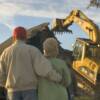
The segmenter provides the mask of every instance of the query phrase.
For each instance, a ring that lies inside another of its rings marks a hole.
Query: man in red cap
[[[25,28],[21,27],[16,27],[13,32],[13,36],[14,42],[12,45],[5,49],[0,57],[0,86],[5,87],[7,90],[7,96],[8,100],[37,100],[37,93],[38,77],[46,77],[51,80],[56,82],[60,82],[62,78],[56,71],[52,69],[52,67],[50,63],[41,53],[36,47],[25,44],[25,41],[27,37],[27,32]]]

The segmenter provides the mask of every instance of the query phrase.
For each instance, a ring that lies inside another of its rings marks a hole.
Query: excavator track
[[[99,95],[100,91],[100,79],[98,79],[96,85],[91,84],[91,83],[79,74],[76,72],[75,73],[76,80],[77,82],[76,81],[77,85],[76,88],[77,86],[76,90],[76,94],[80,97],[80,96],[84,97],[82,96],[86,97],[90,97],[90,99],[88,100],[91,100],[91,98],[94,100],[99,100],[100,98],[100,93]]]

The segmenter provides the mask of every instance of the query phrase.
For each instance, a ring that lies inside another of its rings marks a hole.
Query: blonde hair
[[[49,38],[45,40],[43,44],[43,48],[45,52],[44,53],[45,56],[52,57],[56,57],[58,55],[59,49],[58,51],[59,47],[58,49],[58,43],[56,39],[54,38]]]

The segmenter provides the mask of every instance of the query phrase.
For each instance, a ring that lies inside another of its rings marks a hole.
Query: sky
[[[52,19],[59,18],[64,18],[74,9],[78,9],[82,10],[85,14],[97,24],[100,26],[100,8],[92,7],[91,6],[88,10],[87,7],[88,5],[90,0],[0,0],[0,44],[12,35],[12,30],[17,26],[23,26],[27,29],[40,24],[44,22],[52,22]],[[76,37],[87,37],[87,35],[75,24],[74,24],[69,28],[73,30],[73,34],[66,34],[60,35],[62,34],[56,35],[58,39],[61,43],[62,47],[66,49],[72,49],[72,45],[75,41]]]

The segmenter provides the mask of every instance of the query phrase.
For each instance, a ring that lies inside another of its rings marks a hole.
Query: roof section
[[[27,30],[28,32],[28,37],[27,35],[28,39],[35,36],[38,32],[39,31],[41,31],[46,28],[50,29],[48,27],[49,23],[43,23],[39,25],[38,25]],[[5,41],[1,44],[0,45],[0,53],[1,55],[2,51],[10,45],[12,44],[12,37],[11,37]]]
[[[26,37],[30,38],[36,35],[37,33],[37,31],[41,31],[46,28],[48,28],[49,23],[43,23],[39,25],[31,28],[29,29],[28,30],[28,36]]]

